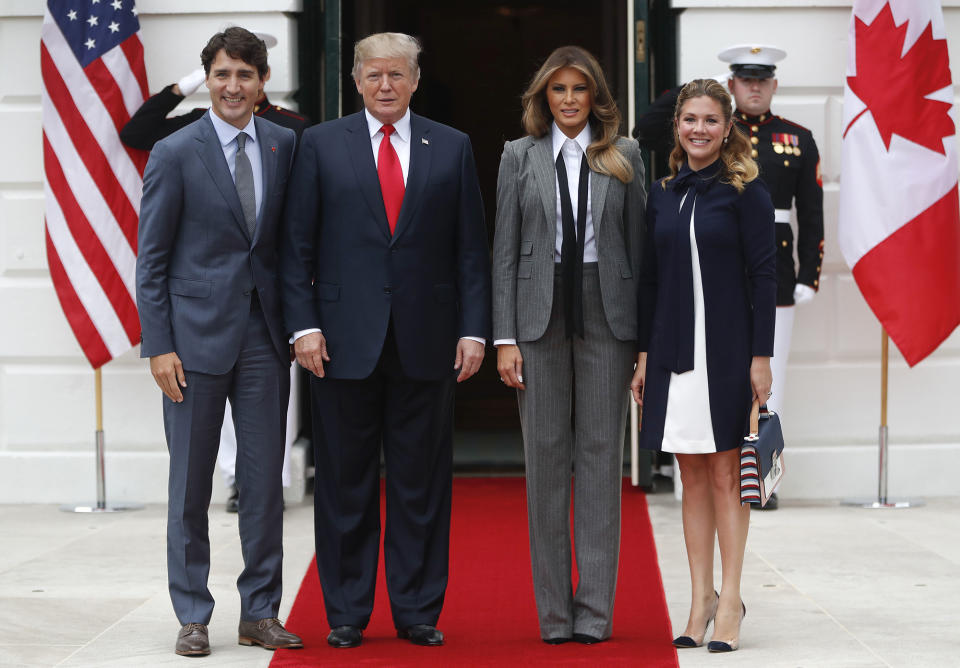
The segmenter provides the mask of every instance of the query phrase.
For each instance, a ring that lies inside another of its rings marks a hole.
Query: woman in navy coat
[[[669,162],[671,173],[651,188],[647,210],[648,232],[639,301],[638,364],[631,386],[636,402],[644,407],[641,446],[675,453],[683,482],[682,518],[692,584],[691,608],[685,632],[673,641],[676,647],[701,647],[711,620],[715,631],[708,649],[720,652],[737,650],[740,624],[745,611],[739,592],[750,507],[739,503],[739,447],[747,431],[748,412],[754,396],[764,402],[770,394],[776,293],[774,208],[751,155],[749,142],[733,124],[731,97],[717,81],[700,79],[689,82],[680,93],[674,114],[675,144]],[[719,595],[713,585],[714,536],[719,543],[723,578]]]

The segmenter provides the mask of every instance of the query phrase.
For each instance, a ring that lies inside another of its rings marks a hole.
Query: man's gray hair
[[[369,35],[355,44],[352,74],[355,80],[359,79],[363,63],[367,60],[374,58],[402,58],[407,60],[414,82],[419,80],[420,70],[418,63],[418,56],[421,51],[421,45],[417,39],[404,33],[382,32]]]

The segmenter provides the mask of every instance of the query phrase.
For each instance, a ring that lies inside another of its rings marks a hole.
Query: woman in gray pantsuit
[[[643,167],[637,142],[617,136],[621,119],[596,58],[578,46],[556,48],[537,72],[523,96],[523,125],[529,136],[505,144],[499,171],[493,265],[494,307],[494,342],[498,350],[498,372],[506,385],[517,389],[524,442],[532,568],[541,637],[546,642],[599,642],[610,637],[619,552],[622,445],[637,332],[637,280],[644,236]],[[579,584],[572,591],[570,525],[571,469],[574,474],[574,535]]]

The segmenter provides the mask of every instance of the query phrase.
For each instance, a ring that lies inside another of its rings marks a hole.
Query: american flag
[[[138,36],[139,24],[133,0],[47,0],[41,35],[42,108],[47,259],[52,280],[69,324],[93,368],[97,368],[139,343],[140,331],[135,302],[135,271],[138,217],[146,152],[128,149],[120,143],[119,131],[148,96],[142,45]]]

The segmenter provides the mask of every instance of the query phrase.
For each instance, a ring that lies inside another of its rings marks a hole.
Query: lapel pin
[[[275,153],[277,149],[276,146],[271,146],[271,151]]]
[[[421,140],[422,144],[427,145],[429,145],[429,141],[425,138],[421,138]]]

